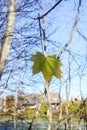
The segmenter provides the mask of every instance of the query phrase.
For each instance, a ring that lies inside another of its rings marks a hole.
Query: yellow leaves
[[[26,108],[24,112],[27,114],[34,114],[36,110],[34,109]]]
[[[45,57],[42,53],[38,52],[34,55],[31,55],[33,56],[29,59],[34,62],[33,66],[32,67],[33,74],[38,74],[36,73],[42,72],[44,79],[49,82],[50,80],[51,82],[52,76],[54,76],[59,79],[61,79],[62,70],[61,72],[60,67],[63,65],[61,61],[57,59],[56,55],[52,55]]]
[[[14,110],[15,104],[15,100],[13,95],[8,95],[10,96],[6,96],[5,100],[4,99],[3,106],[5,101],[6,103],[6,107],[5,105],[6,108],[6,111],[9,112],[13,112]]]

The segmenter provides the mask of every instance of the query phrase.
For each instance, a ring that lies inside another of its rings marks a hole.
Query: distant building
[[[20,103],[18,103],[20,107],[24,106],[25,108],[29,108],[34,109],[32,108],[37,108],[39,103],[41,102],[41,98],[42,99],[44,94],[43,93],[39,94],[39,93],[34,94],[34,93],[27,95],[29,94],[20,93],[18,98],[18,102]],[[59,97],[58,93],[53,92],[52,94],[51,92],[51,104],[53,109],[57,109],[57,107],[59,104]],[[44,103],[48,103],[48,100],[46,95],[44,98]]]

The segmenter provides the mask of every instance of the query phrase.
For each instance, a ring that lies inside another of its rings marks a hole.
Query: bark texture
[[[14,30],[15,21],[16,7],[16,0],[10,0],[9,8],[7,20],[6,32],[5,33],[3,42],[1,44],[0,61],[0,78],[2,76],[4,69],[6,63],[10,48],[10,43],[11,45]]]

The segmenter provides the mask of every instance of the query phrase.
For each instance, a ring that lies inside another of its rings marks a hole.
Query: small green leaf
[[[32,65],[33,74],[38,74],[36,73],[42,72],[43,75],[45,80],[49,82],[50,80],[51,82],[52,76],[54,76],[59,79],[61,79],[62,70],[61,72],[60,67],[63,65],[61,61],[57,59],[56,55],[52,55],[45,57],[42,53],[38,52],[34,55],[31,55],[33,56],[29,59],[34,62],[33,67]]]

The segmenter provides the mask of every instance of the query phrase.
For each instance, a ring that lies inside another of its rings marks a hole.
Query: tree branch
[[[60,51],[57,57],[59,59],[63,53],[69,45],[71,43],[73,36],[74,30],[76,26],[78,21],[79,11],[81,4],[81,0],[79,0],[79,4],[77,9],[76,16],[74,23],[70,32],[70,35],[68,40],[64,46]]]
[[[77,30],[78,34],[83,38],[86,40],[84,41],[87,41],[87,37],[82,34],[79,30]]]
[[[60,0],[54,5],[44,14],[43,15],[36,18],[32,18],[36,20],[39,19],[43,19],[43,17],[44,17],[50,13],[54,8],[62,2],[62,0]]]

